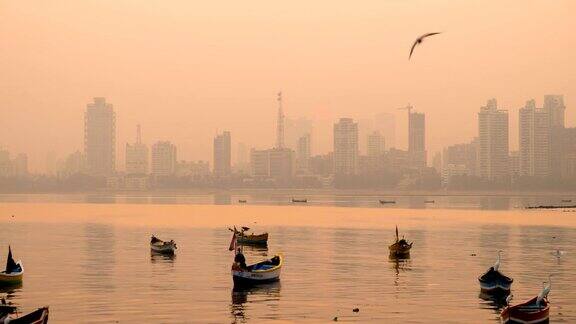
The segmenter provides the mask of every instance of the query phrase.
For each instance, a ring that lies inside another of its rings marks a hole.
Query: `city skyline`
[[[572,64],[575,48],[574,21],[570,15],[576,8],[574,1],[533,2],[513,1],[504,4],[496,1],[468,4],[442,0],[414,5],[409,2],[380,1],[358,6],[351,3],[319,1],[305,6],[300,2],[286,4],[280,9],[267,3],[221,6],[209,3],[196,6],[183,2],[171,4],[141,3],[123,0],[101,3],[88,0],[40,7],[28,1],[5,1],[0,31],[4,41],[0,46],[0,67],[3,73],[0,101],[0,144],[13,152],[27,152],[32,172],[43,171],[47,153],[51,151],[61,159],[81,146],[83,106],[94,96],[105,96],[118,110],[117,154],[120,161],[124,159],[123,143],[132,142],[134,125],[141,124],[146,130],[143,140],[171,140],[181,148],[183,158],[190,160],[204,159],[211,154],[212,143],[209,138],[224,129],[231,131],[236,139],[256,147],[266,147],[275,129],[268,121],[276,115],[274,94],[282,89],[288,117],[305,117],[314,120],[316,134],[327,134],[338,117],[350,117],[360,121],[385,111],[397,117],[397,134],[405,134],[405,115],[395,109],[410,103],[428,116],[427,149],[431,154],[454,142],[463,142],[474,136],[474,111],[487,98],[497,98],[503,107],[519,109],[528,99],[550,93],[564,93],[567,107],[571,106],[576,95],[576,67]],[[445,31],[440,38],[420,48],[417,56],[408,62],[407,53],[414,38],[429,30]],[[327,136],[313,136],[314,146],[319,153],[330,151],[331,139]],[[572,126],[576,113],[567,110],[566,125]],[[518,133],[511,131],[511,148],[516,150]],[[407,140],[398,135],[397,148],[404,148]],[[509,129],[516,129],[517,119],[513,118]]]

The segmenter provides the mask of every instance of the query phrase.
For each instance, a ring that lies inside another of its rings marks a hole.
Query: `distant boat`
[[[238,244],[255,245],[267,245],[269,235],[268,233],[256,234],[249,234],[244,233],[251,229],[247,227],[242,227],[238,231],[235,226],[234,229],[229,228],[229,230],[235,233]]]
[[[388,201],[386,200],[379,200],[380,204],[394,204],[397,202],[393,200]]]
[[[549,323],[549,303],[546,297],[539,300],[537,296],[528,301],[514,306],[507,306],[501,313],[502,322],[506,324],[511,323]]]
[[[413,244],[413,242],[409,242],[403,238],[399,239],[398,231],[398,227],[396,227],[396,238],[395,243],[389,246],[390,256],[392,258],[408,258],[410,255],[410,251]]]
[[[0,323],[21,324],[48,324],[49,307],[43,307],[26,315],[18,317],[14,317],[9,314],[0,314]]]
[[[247,203],[247,200],[243,199],[239,199],[238,202],[241,203]]]
[[[501,260],[501,256],[500,258],[501,251],[498,251],[498,258],[495,264],[491,267],[483,274],[478,278],[480,285],[482,293],[493,295],[506,295],[510,294],[510,291],[513,280],[499,271]]]
[[[250,286],[278,281],[280,278],[281,270],[283,263],[283,257],[280,255],[276,255],[270,259],[262,261],[242,269],[241,265],[235,262],[232,266],[231,271],[235,287]]]
[[[21,283],[23,278],[24,270],[23,265],[21,260],[15,261],[12,256],[11,248],[9,245],[9,250],[6,265],[5,271],[0,272],[0,285],[13,285]]]
[[[436,202],[433,200],[426,200],[425,203],[432,203],[432,204]]]
[[[565,199],[560,201],[563,203],[569,203],[573,201],[570,199]]]
[[[307,199],[303,198],[305,199],[300,199],[292,198],[291,201],[293,203],[307,203]]]
[[[177,249],[176,243],[172,240],[168,242],[163,241],[159,239],[154,236],[152,236],[150,244],[151,250],[153,252],[164,254],[173,254],[175,253],[175,249]]]

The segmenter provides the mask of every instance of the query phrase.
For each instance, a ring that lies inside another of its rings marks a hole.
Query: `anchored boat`
[[[293,203],[307,203],[307,199],[303,198],[305,199],[300,199],[292,198],[291,201]]]
[[[498,251],[498,256],[497,260],[493,266],[488,269],[485,273],[478,278],[482,292],[487,294],[494,295],[507,295],[510,293],[510,289],[513,282],[513,279],[501,273],[499,269],[501,262],[501,255],[502,251]]]
[[[248,234],[245,233],[251,228],[246,227],[242,227],[238,231],[235,226],[234,229],[230,228],[228,229],[235,233],[238,244],[255,245],[267,245],[269,235],[268,233],[256,234],[252,233]]]
[[[48,324],[49,307],[42,307],[28,314],[19,317],[15,317],[10,314],[0,314],[0,323],[11,324]]]
[[[153,252],[164,254],[173,254],[175,253],[175,249],[177,249],[176,243],[172,240],[168,241],[169,242],[163,241],[154,236],[153,237],[152,235],[150,245],[152,253]]]
[[[393,258],[408,258],[410,255],[410,251],[413,244],[413,242],[408,242],[405,238],[399,239],[398,228],[396,225],[396,238],[395,243],[389,246],[390,253],[390,257]]]
[[[549,323],[549,306],[548,295],[551,289],[551,277],[549,277],[548,285],[543,288],[539,295],[526,302],[512,306],[508,305],[501,313],[502,322],[506,324],[515,323],[529,324],[540,323]]]
[[[6,265],[5,271],[0,272],[0,285],[12,285],[21,283],[23,278],[24,270],[22,263],[23,262],[19,260],[15,262],[12,256],[11,248],[9,245],[9,250]]]
[[[395,204],[396,202],[397,201],[389,200],[379,200],[380,204]]]
[[[234,284],[235,287],[250,286],[267,283],[278,281],[280,278],[281,270],[283,263],[283,255],[276,255],[270,259],[265,260],[251,265],[246,265],[246,259],[242,252],[242,247],[237,248],[237,232],[234,232],[229,249],[231,251],[235,251],[234,261],[231,268],[231,272]]]

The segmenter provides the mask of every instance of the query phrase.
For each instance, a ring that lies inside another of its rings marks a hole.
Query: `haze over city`
[[[379,113],[390,113],[396,117],[396,148],[407,149],[407,112],[397,109],[411,103],[417,111],[426,113],[426,144],[429,160],[446,146],[471,141],[478,133],[477,112],[491,98],[496,98],[500,107],[510,112],[510,150],[518,150],[518,109],[532,98],[540,108],[545,94],[562,94],[566,108],[566,127],[574,126],[574,98],[576,94],[576,66],[571,62],[576,53],[576,24],[572,16],[576,6],[573,1],[367,1],[360,5],[344,1],[287,2],[279,5],[264,1],[245,3],[191,3],[187,1],[117,1],[59,1],[47,4],[30,1],[4,1],[0,13],[0,145],[14,154],[27,153],[30,172],[45,172],[46,155],[52,151],[60,158],[83,148],[84,112],[93,97],[103,97],[115,107],[117,127],[117,169],[124,170],[124,145],[134,142],[137,123],[142,127],[143,141],[149,145],[159,140],[168,140],[177,145],[179,159],[212,161],[212,142],[215,135],[225,130],[232,132],[233,152],[239,142],[262,149],[274,146],[277,109],[276,92],[284,92],[284,111],[288,118],[307,118],[313,121],[312,145],[314,154],[324,154],[332,150],[332,126],[343,116],[362,122]],[[421,45],[409,62],[408,51],[414,38],[427,31],[443,31],[442,35]]]

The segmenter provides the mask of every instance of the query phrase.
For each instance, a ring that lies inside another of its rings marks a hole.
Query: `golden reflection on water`
[[[576,248],[576,228],[572,214],[550,211],[401,210],[325,207],[232,205],[228,206],[87,204],[45,204],[5,203],[0,205],[0,261],[4,260],[4,249],[11,243],[17,259],[22,259],[26,269],[24,285],[0,292],[26,312],[49,303],[51,307],[51,319],[58,323],[80,318],[97,323],[144,321],[167,322],[233,322],[302,321],[325,322],[337,317],[342,321],[373,322],[481,322],[498,321],[499,304],[480,295],[477,276],[493,264],[498,250],[504,250],[502,268],[504,272],[514,278],[513,291],[517,303],[539,293],[542,279],[553,272],[555,285],[551,294],[551,315],[554,321],[576,322],[576,280],[574,276]],[[256,232],[270,232],[268,247],[245,247],[247,262],[252,263],[282,251],[286,260],[280,283],[239,291],[233,289],[230,274],[232,255],[228,250],[230,234],[227,227],[246,225]],[[409,260],[389,260],[388,245],[393,242],[395,224],[414,246]],[[152,254],[149,248],[150,234],[177,241],[178,249],[174,257]],[[558,248],[567,252],[558,259],[551,253]]]

